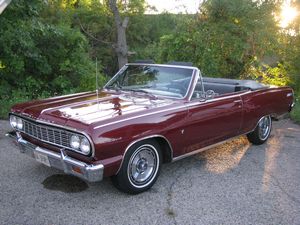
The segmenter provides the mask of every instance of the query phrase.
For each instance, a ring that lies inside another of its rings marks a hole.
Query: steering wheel
[[[216,93],[212,90],[207,90],[205,94],[206,94],[206,98],[209,99],[211,99],[215,97]]]

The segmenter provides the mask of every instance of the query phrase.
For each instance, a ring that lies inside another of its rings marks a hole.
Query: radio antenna
[[[96,58],[96,89],[97,101],[97,105],[99,111],[99,94],[98,79],[98,67],[97,56]]]

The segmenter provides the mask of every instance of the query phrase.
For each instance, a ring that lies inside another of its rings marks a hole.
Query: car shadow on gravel
[[[237,166],[242,158],[249,147],[249,143],[244,136],[243,138],[234,139],[234,140],[220,146],[198,154],[192,157],[189,157],[178,162],[164,165],[162,173],[162,178],[169,175],[174,173],[178,174],[181,169],[184,174],[189,168],[201,167],[202,172],[215,173],[222,173],[233,168]],[[44,179],[42,183],[43,187],[49,190],[62,192],[67,193],[75,193],[82,192],[88,189],[90,185],[95,186],[103,191],[107,192],[111,192],[112,189],[112,185],[110,181],[103,186],[103,182],[98,182],[94,184],[89,184],[81,179],[71,175],[63,174],[53,174]],[[160,191],[160,185],[166,182],[162,181],[163,182],[158,181],[158,182],[153,188],[148,191],[156,193]],[[169,178],[168,181],[172,183],[175,181]]]
[[[55,174],[46,178],[42,183],[44,187],[45,188],[50,190],[59,191],[67,193],[75,193],[85,191],[89,187],[87,183],[81,179],[74,176],[63,174]]]

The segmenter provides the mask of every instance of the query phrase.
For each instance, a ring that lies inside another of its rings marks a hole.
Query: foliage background
[[[197,14],[193,15],[181,14],[177,15],[166,13],[151,15],[144,14],[148,6],[144,0],[119,0],[118,4],[122,15],[130,18],[127,33],[127,42],[131,51],[136,53],[129,58],[129,62],[138,59],[153,59],[160,64],[170,61],[188,61],[199,67],[205,76],[250,79],[255,79],[261,82],[280,86],[289,85],[294,88],[296,95],[300,96],[300,15],[287,28],[280,28],[278,14],[283,1],[279,0],[209,0],[203,1]],[[5,118],[11,106],[17,102],[57,95],[95,89],[95,58],[99,61],[100,86],[117,71],[117,59],[113,48],[113,44],[116,38],[113,17],[107,6],[106,0],[49,0],[45,1],[35,0],[28,1],[22,0],[14,0],[2,14],[0,20],[0,117]],[[294,111],[293,116],[300,121],[299,107]],[[292,1],[293,5],[300,11],[300,1]]]

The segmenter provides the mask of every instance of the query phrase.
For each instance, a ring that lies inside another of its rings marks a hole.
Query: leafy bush
[[[0,84],[1,104],[0,117],[5,118],[9,109],[14,103],[45,97],[95,89],[95,85],[92,85],[91,80],[95,80],[95,66],[89,55],[89,46],[86,37],[81,33],[79,29],[73,28],[69,23],[52,24],[46,23],[39,13],[44,11],[45,4],[37,0],[31,1],[26,1],[16,0],[5,10],[0,19],[0,78],[1,76]],[[105,80],[99,69],[100,77],[100,87]]]
[[[218,77],[237,78],[242,75],[256,57],[261,60],[266,53],[272,50],[273,45],[277,43],[276,22],[273,13],[276,8],[274,4],[268,1],[259,2],[244,0],[234,0],[230,1],[224,0],[210,0],[203,3],[200,13],[196,19],[187,20],[185,24],[183,24],[172,34],[161,37],[160,42],[160,61],[188,61],[192,62],[202,70],[203,74],[207,76]]]
[[[242,75],[242,78],[249,79],[253,79],[265,84],[273,85],[278,86],[285,86],[289,85],[291,81],[287,73],[287,69],[282,64],[278,64],[278,65],[273,67],[266,65],[255,67],[256,66],[251,66],[246,70],[245,75]]]

